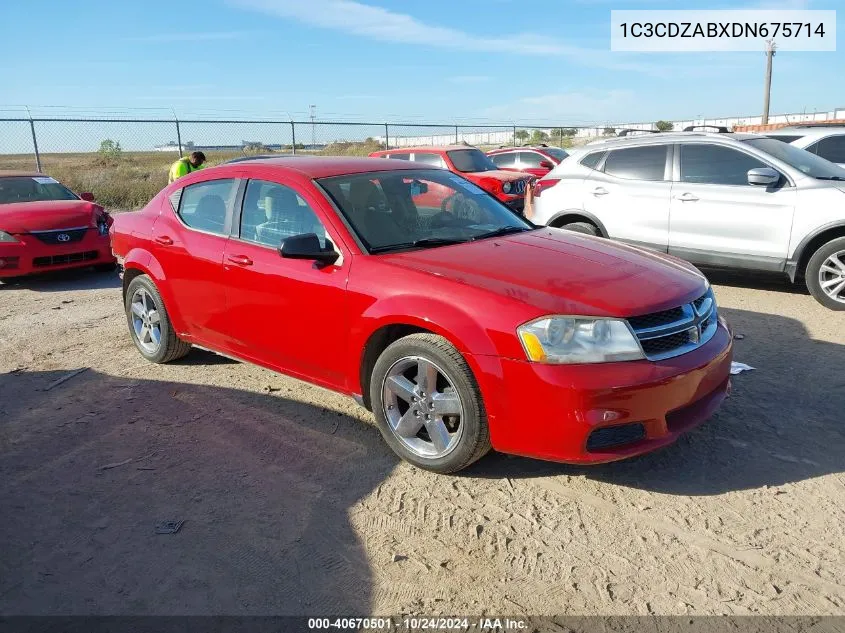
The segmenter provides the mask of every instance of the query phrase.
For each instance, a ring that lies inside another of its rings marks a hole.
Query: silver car
[[[785,272],[794,283],[803,280],[815,298],[830,309],[845,310],[845,170],[819,156],[766,136],[753,134],[688,132],[652,134],[593,142],[575,151],[536,185],[532,222],[618,240],[672,254],[704,267]]]
[[[845,126],[825,125],[819,124],[781,128],[764,134],[769,137],[777,139],[815,154],[829,161],[845,167]]]

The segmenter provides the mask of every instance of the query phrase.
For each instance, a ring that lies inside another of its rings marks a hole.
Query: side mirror
[[[539,167],[545,169],[549,169],[549,170],[553,169],[555,165],[551,162],[546,160],[544,160],[539,163]]]
[[[764,167],[762,168],[756,168],[752,169],[747,172],[747,181],[749,185],[768,186],[777,184],[780,180],[781,174],[772,168]]]
[[[281,256],[285,258],[314,260],[322,264],[332,264],[338,259],[339,255],[335,250],[324,250],[321,245],[319,239],[315,233],[306,233],[288,237],[282,241],[279,251]]]
[[[79,194],[79,196],[82,200],[90,202],[94,202],[95,200],[93,193],[89,192],[84,192]]]

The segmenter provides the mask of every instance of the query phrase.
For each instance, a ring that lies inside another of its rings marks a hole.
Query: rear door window
[[[218,235],[225,235],[226,218],[236,192],[236,179],[221,179],[197,183],[183,188],[179,201],[178,214],[182,221],[190,228]]]
[[[489,157],[497,167],[506,168],[512,168],[516,167],[518,154],[515,152],[505,152],[507,153],[494,154]]]
[[[445,163],[443,159],[439,154],[431,152],[415,152],[413,156],[413,161],[436,167],[445,167]]]
[[[824,138],[806,149],[829,161],[835,163],[845,163],[845,135],[840,136],[833,136]]]
[[[628,148],[610,151],[605,163],[604,170],[607,174],[623,179],[650,181],[661,181],[665,179],[665,174],[667,150],[668,145],[650,145],[641,147]]]

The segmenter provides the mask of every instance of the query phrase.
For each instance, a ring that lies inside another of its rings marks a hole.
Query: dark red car
[[[373,152],[369,156],[386,158],[408,160],[433,167],[445,168],[476,184],[515,211],[521,214],[524,209],[526,188],[536,179],[532,176],[501,170],[479,149],[462,145],[455,146],[403,148]],[[434,206],[446,204],[450,194],[450,189],[432,185],[425,201],[426,206]]]
[[[403,458],[430,471],[451,472],[465,467],[493,448],[508,453],[568,462],[604,462],[640,454],[668,444],[712,414],[728,392],[732,339],[706,279],[692,266],[670,256],[552,228],[531,225],[469,181],[447,171],[409,162],[378,159],[297,157],[222,165],[193,173],[168,186],[141,211],[118,215],[112,228],[113,247],[123,267],[123,298],[131,336],[143,357],[159,363],[182,357],[195,344],[353,396],[373,412],[386,442]],[[450,189],[453,201],[446,210],[422,203],[433,187]]]
[[[569,155],[566,151],[561,148],[542,145],[537,146],[512,147],[495,149],[487,152],[493,163],[501,170],[526,172],[540,178],[546,175]]]
[[[0,171],[0,280],[60,269],[94,266],[106,270],[114,269],[116,261],[111,252],[108,230],[112,220],[102,207],[94,203],[91,194],[78,195],[52,178],[41,173]]]

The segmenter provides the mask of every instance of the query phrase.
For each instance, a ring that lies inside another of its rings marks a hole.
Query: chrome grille
[[[628,322],[639,341],[644,353],[649,360],[661,360],[683,354],[693,350],[709,341],[715,333],[718,325],[717,308],[712,290],[708,289],[705,294],[690,303],[668,310],[629,318]]]
[[[65,244],[77,242],[83,239],[88,228],[86,227],[80,227],[76,228],[44,231],[33,231],[30,233],[45,244]]]

